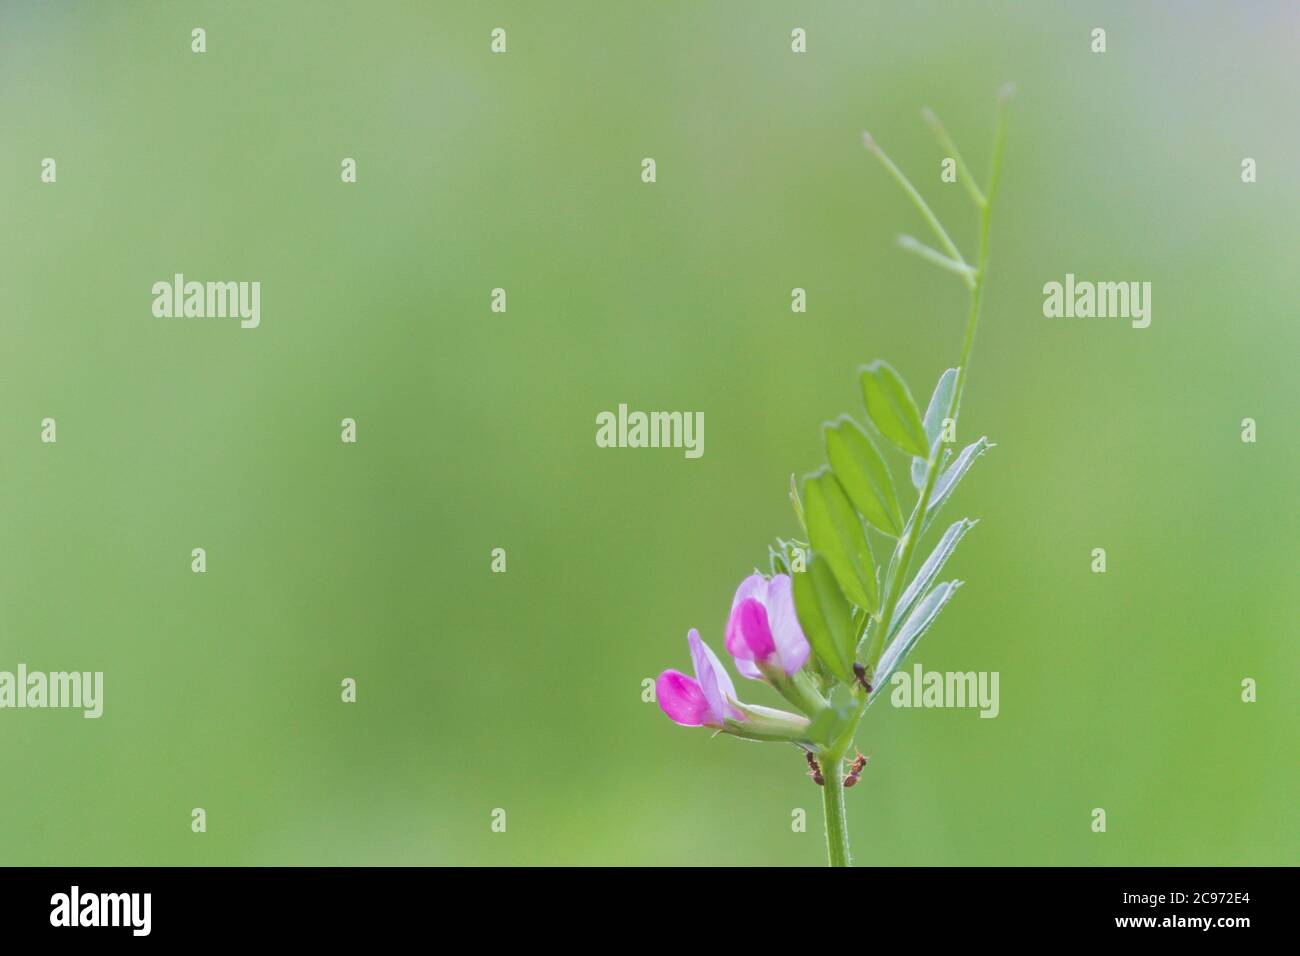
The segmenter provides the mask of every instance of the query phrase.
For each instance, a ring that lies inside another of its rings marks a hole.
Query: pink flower
[[[697,630],[692,629],[687,636],[696,675],[692,678],[676,670],[666,670],[658,678],[656,684],[656,697],[661,708],[670,719],[683,726],[703,726],[723,728],[727,719],[739,721],[745,719],[745,715],[735,707],[736,693],[732,680],[714,653],[700,638]]]
[[[810,647],[797,620],[792,591],[792,581],[788,575],[778,574],[769,580],[757,572],[743,581],[736,592],[726,629],[725,646],[736,662],[737,668],[742,675],[752,679],[763,679],[762,667],[773,668],[778,667],[787,675],[793,675],[803,667],[810,655]]]

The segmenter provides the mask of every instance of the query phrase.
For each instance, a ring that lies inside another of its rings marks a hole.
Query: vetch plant
[[[899,237],[901,247],[958,276],[971,294],[958,366],[942,372],[923,415],[901,376],[883,359],[862,366],[859,375],[869,432],[847,414],[823,427],[828,464],[803,479],[801,495],[792,478],[791,501],[805,537],[769,548],[770,577],[755,572],[735,592],[723,643],[741,676],[768,684],[798,711],[777,710],[741,702],[726,668],[694,629],[687,635],[695,676],[668,669],[657,680],[657,700],[674,722],[750,740],[790,743],[803,750],[809,776],[823,788],[828,855],[831,866],[851,865],[843,792],[858,783],[868,761],[860,753],[846,766],[861,719],[910,651],[961,586],[960,580],[937,581],[945,564],[974,522],[964,517],[949,525],[913,574],[919,544],[960,481],[992,444],[983,436],[954,455],[946,446],[954,440],[987,275],[991,212],[1000,176],[1008,85],[999,96],[989,179],[981,190],[941,122],[928,109],[922,114],[958,167],[959,177],[979,213],[978,250],[973,264],[967,261],[919,192],[868,133],[863,142],[913,202],[938,241],[938,250],[908,236]],[[904,454],[908,482],[898,483],[879,445],[889,444]],[[911,484],[916,497],[905,517],[901,501]]]

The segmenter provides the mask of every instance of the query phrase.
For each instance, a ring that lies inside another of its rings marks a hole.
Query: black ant
[[[868,695],[872,694],[873,689],[866,677],[866,669],[861,663],[855,662],[853,666],[853,670],[858,683],[863,687]]]

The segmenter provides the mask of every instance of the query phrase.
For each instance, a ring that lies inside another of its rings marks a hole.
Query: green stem
[[[947,417],[956,423],[981,309],[988,262],[991,213],[1000,178],[1005,134],[1005,95],[1000,95],[989,182],[980,205],[980,230],[977,263],[969,277],[970,305],[956,381]],[[829,860],[832,866],[851,865],[845,817],[841,777],[844,754],[852,743],[858,727],[872,696],[854,689],[854,695],[860,702],[839,737],[823,750],[821,767],[825,785],[824,799]],[[888,640],[893,618],[922,530],[927,509],[937,480],[942,453],[942,442],[935,442],[927,461],[926,478],[915,508],[897,545],[898,560],[878,623],[879,642],[873,641],[871,665],[873,670]],[[964,265],[964,260],[948,238],[947,233],[908,180],[869,138],[868,145],[917,205],[953,260]]]
[[[957,379],[948,415],[955,425],[966,380],[970,355],[972,351],[976,328],[981,311],[982,297],[987,271],[991,214],[1000,179],[1005,136],[1005,96],[1000,98],[994,139],[990,178],[985,202],[981,209],[979,246],[975,280],[971,293],[971,305],[964,338]]]
[[[1000,97],[987,197],[981,209],[979,247],[970,298],[970,305],[956,381],[947,416],[956,424],[965,383],[977,325],[981,312],[983,293],[987,272],[991,213],[1000,178],[1005,128],[1005,97]],[[882,652],[888,638],[893,616],[921,533],[921,529],[937,477],[942,444],[936,441],[927,462],[926,480],[914,511],[899,543],[900,557],[882,613],[879,632],[882,636],[880,647]],[[868,701],[864,698],[859,714],[864,710]]]
[[[964,187],[977,207],[984,207],[987,203],[986,198],[980,190],[955,143],[935,113],[927,107],[922,112],[923,118],[935,133],[942,146],[949,151],[957,165],[960,178]]]
[[[815,716],[828,706],[828,702],[817,689],[808,675],[805,671],[801,670],[782,682],[778,688],[788,700],[810,717]]]
[[[828,859],[831,867],[844,867],[853,866],[849,844],[842,779],[843,765],[842,759],[824,759],[820,765],[824,781],[823,792]]]

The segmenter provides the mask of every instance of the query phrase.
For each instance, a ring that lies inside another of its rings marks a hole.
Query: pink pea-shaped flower
[[[682,726],[703,726],[723,728],[727,719],[742,721],[746,716],[735,707],[736,693],[732,680],[714,653],[700,638],[697,630],[692,629],[687,636],[696,676],[692,678],[676,670],[670,669],[663,672],[656,681],[656,696],[660,707],[669,718]]]
[[[810,647],[796,616],[791,579],[788,575],[778,574],[769,579],[757,573],[745,579],[736,591],[725,634],[725,647],[735,660],[738,671],[744,676],[753,679],[764,679],[763,668],[772,669],[778,668],[788,676],[800,670],[808,660]]]

